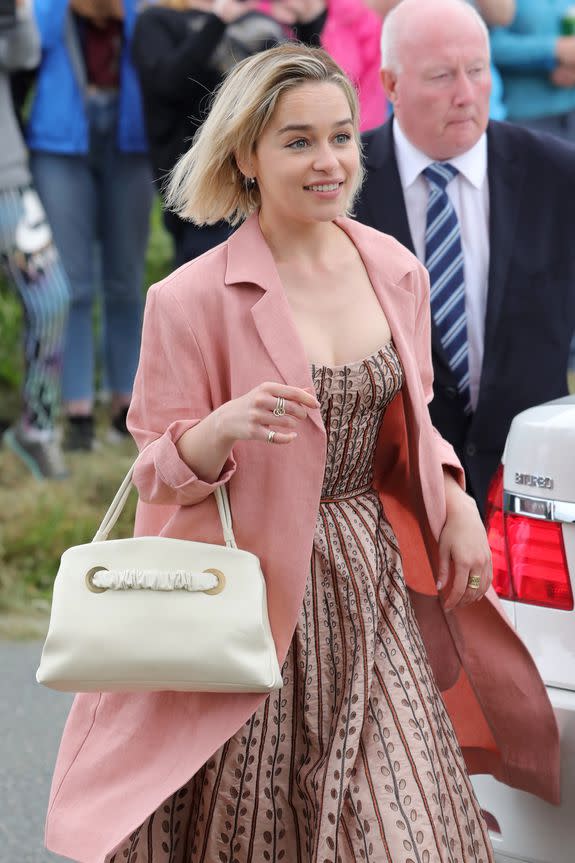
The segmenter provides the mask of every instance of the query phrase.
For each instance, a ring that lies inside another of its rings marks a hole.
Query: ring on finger
[[[481,577],[478,575],[470,575],[468,579],[467,585],[469,589],[476,590],[481,586]]]
[[[274,440],[276,432],[273,430],[269,430],[267,436],[267,442],[271,444],[275,441]]]
[[[285,399],[279,395],[277,398],[276,405],[273,410],[274,416],[279,417],[284,416],[286,412],[285,407]]]

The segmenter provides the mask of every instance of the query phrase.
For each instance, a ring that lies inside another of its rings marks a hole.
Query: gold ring
[[[272,430],[269,430],[268,433],[267,438],[267,442],[271,444],[272,443],[274,442],[274,439],[276,432]]]
[[[277,417],[284,416],[286,412],[285,409],[285,402],[284,397],[278,396],[275,408],[273,410],[273,414]]]
[[[477,590],[481,584],[481,577],[477,575],[469,575],[471,576],[468,578],[467,587],[473,590]]]

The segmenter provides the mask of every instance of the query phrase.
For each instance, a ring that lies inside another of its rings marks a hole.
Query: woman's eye
[[[348,143],[351,139],[351,135],[347,133],[339,133],[335,138],[336,143],[339,144],[344,144]]]
[[[297,139],[289,144],[288,147],[292,149],[302,149],[306,147],[307,143],[306,139]]]

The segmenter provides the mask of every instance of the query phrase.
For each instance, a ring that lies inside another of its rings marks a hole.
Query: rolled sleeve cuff
[[[169,503],[181,505],[189,505],[200,502],[209,496],[217,487],[227,483],[234,473],[237,467],[233,452],[229,455],[217,479],[213,482],[207,482],[198,477],[180,457],[176,444],[180,437],[188,430],[196,425],[198,421],[178,421],[169,426],[165,433],[142,452],[134,471],[134,482],[143,501],[150,503]]]

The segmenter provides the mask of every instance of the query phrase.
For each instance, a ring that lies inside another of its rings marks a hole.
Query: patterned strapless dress
[[[136,830],[112,859],[116,863],[325,863],[493,863],[488,834],[449,718],[431,672],[403,577],[401,555],[377,493],[372,489],[374,452],[386,407],[402,385],[402,368],[391,342],[369,358],[341,367],[312,366],[312,375],[327,434],[327,458],[309,575],[301,612],[283,670],[284,687],[271,695],[251,718],[199,771]]]

